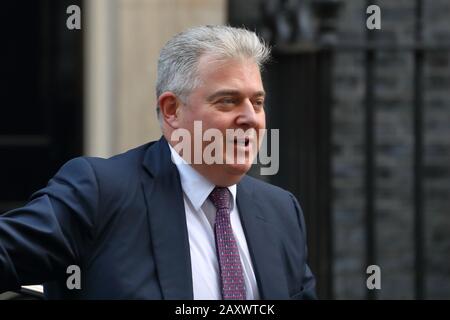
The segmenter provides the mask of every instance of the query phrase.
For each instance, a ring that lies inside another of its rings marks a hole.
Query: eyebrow
[[[237,90],[221,90],[214,93],[207,98],[207,101],[212,101],[219,97],[226,96],[237,96],[241,95],[241,92]],[[263,91],[258,91],[254,94],[253,94],[252,98],[260,97],[264,97],[265,96],[265,92]]]

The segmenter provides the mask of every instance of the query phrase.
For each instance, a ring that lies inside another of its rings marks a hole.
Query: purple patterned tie
[[[222,296],[224,300],[246,300],[246,294],[244,278],[237,244],[233,234],[230,218],[230,199],[231,195],[228,188],[216,187],[209,196],[209,198],[217,209],[214,229],[215,229],[216,246],[219,264],[222,289]]]

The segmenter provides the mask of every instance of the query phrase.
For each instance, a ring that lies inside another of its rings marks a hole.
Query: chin
[[[247,173],[250,169],[252,164],[250,163],[247,163],[243,164],[227,164],[226,167],[226,172],[234,176],[239,176],[241,177]]]

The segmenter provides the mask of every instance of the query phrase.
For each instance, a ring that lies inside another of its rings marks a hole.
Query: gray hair
[[[244,29],[227,26],[201,26],[192,28],[178,34],[168,41],[161,51],[158,63],[158,72],[156,88],[156,93],[158,98],[164,91],[170,91],[177,95],[182,101],[200,84],[197,75],[198,64],[200,59],[203,55],[211,55],[218,59],[226,60],[236,58],[249,58],[254,60],[261,70],[265,62],[267,62],[270,56],[270,48],[255,33]],[[159,105],[158,107],[158,118],[159,116]]]

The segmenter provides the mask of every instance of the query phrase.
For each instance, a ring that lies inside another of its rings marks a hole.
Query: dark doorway
[[[81,30],[68,30],[66,26],[67,7],[73,4],[81,6],[81,1],[43,1],[7,1],[3,3],[0,24],[2,48],[0,52],[1,74],[0,96],[1,106],[0,129],[0,213],[21,205],[26,201],[33,192],[44,186],[49,179],[65,161],[82,153],[83,123],[82,55],[83,51]]]

